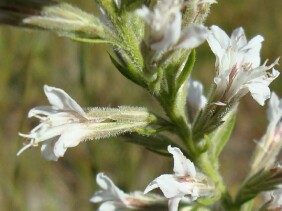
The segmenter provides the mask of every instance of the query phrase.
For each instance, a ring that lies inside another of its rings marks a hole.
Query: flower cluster
[[[216,64],[217,74],[214,80],[216,87],[216,101],[223,103],[231,103],[236,102],[243,96],[250,92],[252,96],[260,105],[264,105],[265,100],[270,97],[270,91],[268,87],[273,80],[278,77],[279,73],[278,71],[274,69],[270,72],[268,71],[278,63],[278,58],[275,62],[268,66],[266,64],[267,60],[263,65],[260,65],[260,50],[262,45],[263,37],[259,35],[255,37],[248,42],[247,41],[245,34],[242,28],[235,29],[229,39],[228,35],[223,30],[216,26],[211,26],[211,32],[207,39],[212,51],[216,56]]]

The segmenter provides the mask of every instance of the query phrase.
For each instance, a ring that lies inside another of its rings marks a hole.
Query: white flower
[[[196,111],[200,109],[204,108],[207,102],[207,100],[203,93],[203,86],[201,82],[195,80],[189,79],[188,84],[187,102],[190,108],[196,110]]]
[[[269,103],[269,107],[267,111],[269,121],[272,126],[276,126],[281,125],[282,117],[282,99],[279,99],[277,95],[273,92],[272,93]]]
[[[257,148],[254,155],[254,159],[251,166],[251,171],[253,175],[259,170],[264,168],[267,169],[271,168],[274,164],[282,146],[282,99],[279,99],[275,93],[272,93],[269,103],[269,106],[267,111],[268,115],[269,124],[267,130],[265,134],[257,144],[258,144]]]
[[[30,143],[28,144],[19,151],[17,155],[21,153],[26,149],[32,146],[38,146],[39,142],[43,142],[41,149],[43,156],[48,160],[58,160],[58,158],[63,156],[67,148],[77,146],[80,142],[91,139],[97,139],[110,137],[121,133],[133,131],[134,129],[146,126],[149,122],[149,116],[147,111],[141,108],[122,107],[110,109],[96,108],[84,110],[63,90],[45,85],[44,90],[50,104],[50,106],[41,106],[31,109],[28,114],[28,117],[36,117],[42,122],[37,126],[28,134],[19,134],[22,136],[30,139]],[[112,121],[102,122],[107,119]]]
[[[107,176],[102,173],[99,173],[96,178],[97,183],[102,189],[94,194],[94,196],[89,200],[94,203],[102,203],[97,211],[106,211],[123,210],[132,209],[136,210],[144,208],[147,210],[153,210],[158,207],[163,207],[164,198],[156,195],[144,196],[143,192],[137,191],[129,194],[125,193],[116,186]]]
[[[198,46],[205,41],[208,33],[206,27],[199,25],[190,26],[182,29],[182,15],[181,10],[183,6],[183,0],[164,0],[162,1],[158,1],[152,12],[148,7],[144,6],[140,9],[136,9],[136,14],[140,16],[148,27],[148,34],[146,34],[145,42],[149,46],[154,50],[159,53],[163,53],[171,48],[177,49],[178,48],[194,48]]]
[[[255,37],[248,42],[247,41],[245,34],[242,28],[235,29],[229,39],[228,35],[223,30],[216,26],[211,26],[211,33],[208,37],[207,40],[213,52],[216,56],[216,62],[217,74],[214,81],[217,86],[216,89],[216,94],[219,99],[217,100],[226,103],[238,101],[238,99],[250,92],[252,96],[260,105],[264,105],[265,100],[269,98],[270,96],[269,84],[280,74],[273,67],[278,63],[278,59],[272,64],[268,66],[266,64],[260,65],[260,50],[262,45],[263,37],[259,35]],[[272,72],[269,71],[272,67]]]
[[[210,180],[205,176],[199,172],[197,172],[195,167],[193,163],[183,155],[179,148],[168,146],[168,152],[172,154],[174,159],[174,174],[165,174],[160,176],[150,183],[145,190],[144,193],[147,193],[152,190],[156,188],[160,188],[163,193],[165,197],[169,199],[168,205],[170,211],[177,211],[180,200],[185,200],[185,202],[195,200],[199,197],[204,196],[210,196],[214,188]]]

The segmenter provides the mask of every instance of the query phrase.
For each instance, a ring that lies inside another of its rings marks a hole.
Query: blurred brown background
[[[123,78],[110,62],[105,45],[89,45],[77,43],[48,32],[24,30],[6,26],[0,26],[0,118],[1,123],[0,132],[0,210],[7,210],[95,210],[95,206],[89,203],[89,199],[97,189],[95,175],[101,171],[110,176],[116,184],[126,191],[141,190],[153,179],[162,173],[168,173],[172,171],[172,164],[170,159],[164,158],[147,151],[141,147],[124,143],[122,139],[104,140],[82,143],[77,147],[67,150],[65,157],[56,162],[45,161],[41,156],[39,147],[25,151],[19,158],[15,156],[17,152],[22,146],[23,140],[17,135],[18,131],[26,133],[37,124],[37,120],[25,118],[29,109],[37,105],[48,104],[43,92],[43,85],[46,84],[64,89],[83,106],[107,106],[128,105],[145,106],[155,111],[159,108],[156,102],[145,91]],[[264,35],[265,40],[262,50],[262,60],[269,58],[271,62],[282,55],[282,0],[219,0],[217,4],[213,6],[206,25],[217,25],[221,27],[229,34],[237,27],[243,26],[249,39],[258,34]],[[260,107],[250,96],[246,96],[240,105],[237,124],[232,139],[226,148],[222,156],[221,169],[226,181],[234,192],[238,186],[239,182],[247,171],[252,149],[255,145],[253,139],[259,139],[264,132],[267,122],[264,108]],[[194,77],[203,81],[207,86],[212,80],[214,73],[214,57],[206,44],[199,48],[197,56],[197,62],[194,72]],[[96,11],[93,1],[72,1],[72,3],[90,12]],[[270,87],[282,96],[281,76]]]

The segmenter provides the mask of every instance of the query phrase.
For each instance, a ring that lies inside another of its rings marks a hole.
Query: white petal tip
[[[159,187],[158,184],[155,183],[155,180],[151,182],[146,188],[143,193],[146,194],[154,189],[158,188]]]

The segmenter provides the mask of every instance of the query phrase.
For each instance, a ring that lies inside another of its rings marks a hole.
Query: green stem
[[[191,137],[191,131],[186,119],[184,112],[184,111],[177,106],[176,105],[175,100],[173,100],[171,96],[166,95],[166,97],[162,93],[159,98],[157,95],[156,97],[162,106],[166,113],[169,118],[173,124],[175,129],[175,131],[179,137],[183,142],[186,146],[188,154],[186,155],[192,160],[194,160],[197,156],[198,154],[190,137]]]
[[[213,166],[211,161],[208,156],[208,152],[207,154],[206,152],[201,154],[196,158],[195,162],[200,169],[206,174],[215,182],[215,186],[219,189],[221,193],[225,193],[226,191],[226,189],[224,185],[223,184],[222,178],[217,169]]]

